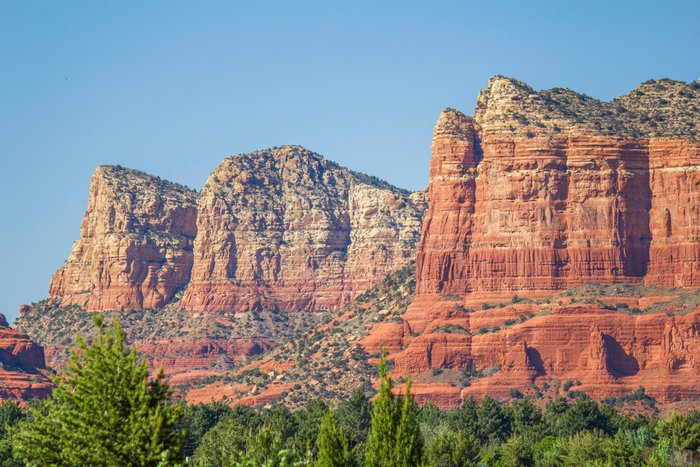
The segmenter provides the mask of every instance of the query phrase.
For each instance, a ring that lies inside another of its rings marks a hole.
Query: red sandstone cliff
[[[76,305],[84,309],[95,311],[112,310],[135,310],[161,307],[170,301],[176,291],[187,283],[192,266],[192,247],[196,230],[196,193],[182,186],[136,171],[113,166],[101,166],[96,169],[91,178],[87,210],[81,225],[79,238],[75,243],[66,264],[56,272],[50,283],[50,297],[60,301],[61,306]]]
[[[43,348],[31,341],[27,334],[10,328],[4,316],[0,313],[0,400],[28,400],[32,398],[42,398],[49,395],[53,386],[49,378],[45,366]]]
[[[624,127],[599,132],[593,124],[604,125],[585,112],[590,106],[595,117],[596,105],[585,103],[577,116],[546,96],[514,80],[495,77],[481,95],[474,119],[450,109],[442,113],[435,128],[430,183],[430,204],[417,257],[418,293],[457,293],[561,289],[592,281],[605,282],[646,280],[648,284],[682,287],[700,287],[700,144],[696,138],[644,138],[627,136]],[[619,125],[620,120],[611,114],[607,119]]]
[[[684,288],[700,288],[700,146],[698,135],[699,86],[667,81],[650,82],[622,98],[607,104],[563,89],[537,92],[521,82],[496,76],[480,95],[474,118],[448,108],[440,116],[434,130],[429,189],[430,201],[417,254],[416,298],[404,316],[408,330],[397,343],[396,333],[386,337],[378,325],[365,342],[371,352],[384,339],[391,344],[398,373],[420,374],[434,368],[458,370],[492,368],[495,373],[461,390],[461,395],[507,395],[509,388],[527,389],[536,382],[568,379],[581,381],[581,389],[598,398],[628,393],[641,385],[662,402],[700,398],[700,307],[684,316],[662,313],[638,316],[608,310],[599,304],[577,305],[572,302],[535,306],[527,312],[538,316],[518,323],[518,315],[506,310],[470,311],[466,308],[506,300],[513,295],[539,297],[586,283],[633,283]],[[436,385],[431,397],[454,401],[456,388]],[[465,332],[445,333],[446,326],[457,326]],[[431,395],[430,384],[423,391]]]

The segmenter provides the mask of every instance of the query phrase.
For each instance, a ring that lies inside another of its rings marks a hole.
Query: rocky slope
[[[227,158],[209,177],[198,199],[198,232],[194,248],[195,259],[191,278],[182,302],[183,308],[202,311],[283,309],[288,310],[333,310],[376,283],[390,271],[407,264],[414,257],[425,207],[425,193],[410,194],[348,170],[298,146],[285,146],[281,148]]]
[[[91,178],[87,209],[80,228],[80,237],[75,243],[65,265],[57,271],[51,281],[49,291],[50,297],[64,306],[77,305],[84,309],[93,311],[114,310],[137,310],[162,307],[171,300],[174,294],[188,282],[193,261],[192,249],[196,230],[196,193],[184,187],[137,171],[116,166],[101,166],[96,169]]]
[[[31,341],[25,333],[12,329],[8,324],[4,316],[0,313],[0,400],[28,400],[34,398],[43,398],[49,395],[53,386],[50,380],[48,371],[46,371],[43,348]]]

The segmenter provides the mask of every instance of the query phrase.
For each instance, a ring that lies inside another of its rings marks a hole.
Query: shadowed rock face
[[[206,311],[281,309],[286,310],[304,310],[335,309],[380,280],[389,272],[405,265],[414,258],[426,203],[424,193],[410,194],[343,168],[301,147],[286,146],[281,148],[227,158],[209,177],[198,201],[198,233],[194,248],[194,263],[191,280],[184,295],[182,306],[187,309]]]
[[[192,250],[196,229],[196,193],[182,186],[136,171],[113,166],[101,166],[96,169],[91,178],[87,210],[80,228],[80,237],[75,243],[66,264],[56,272],[50,283],[50,297],[59,300],[62,306],[76,305],[90,311],[119,310],[139,310],[145,308],[160,308],[171,300],[175,292],[187,283],[192,266]]]

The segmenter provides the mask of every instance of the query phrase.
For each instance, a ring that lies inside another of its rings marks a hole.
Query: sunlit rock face
[[[206,311],[281,309],[286,310],[334,310],[380,280],[389,272],[405,265],[414,258],[426,202],[425,192],[408,193],[366,176],[351,172],[299,146],[286,146],[281,148],[227,158],[209,177],[198,199],[197,237],[194,246],[194,263],[191,279],[184,296],[182,306],[187,309]]]

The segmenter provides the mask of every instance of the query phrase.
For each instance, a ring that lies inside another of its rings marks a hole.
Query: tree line
[[[93,465],[98,466],[205,466],[284,467],[297,465],[391,467],[428,466],[667,466],[700,465],[700,412],[694,411],[662,418],[624,414],[607,404],[600,404],[582,394],[573,401],[563,398],[552,400],[542,410],[529,397],[500,402],[489,397],[465,400],[459,409],[442,411],[430,403],[419,408],[411,395],[411,380],[406,382],[403,394],[396,394],[384,352],[380,361],[378,394],[371,400],[359,388],[338,405],[315,399],[293,413],[279,405],[258,409],[214,403],[188,406],[174,400],[162,373],[150,378],[146,362],[127,346],[118,322],[107,328],[99,315],[95,320],[98,331],[91,343],[79,338],[62,378],[57,377],[52,399],[32,402],[25,410],[10,402],[0,403],[0,463],[5,466]]]

